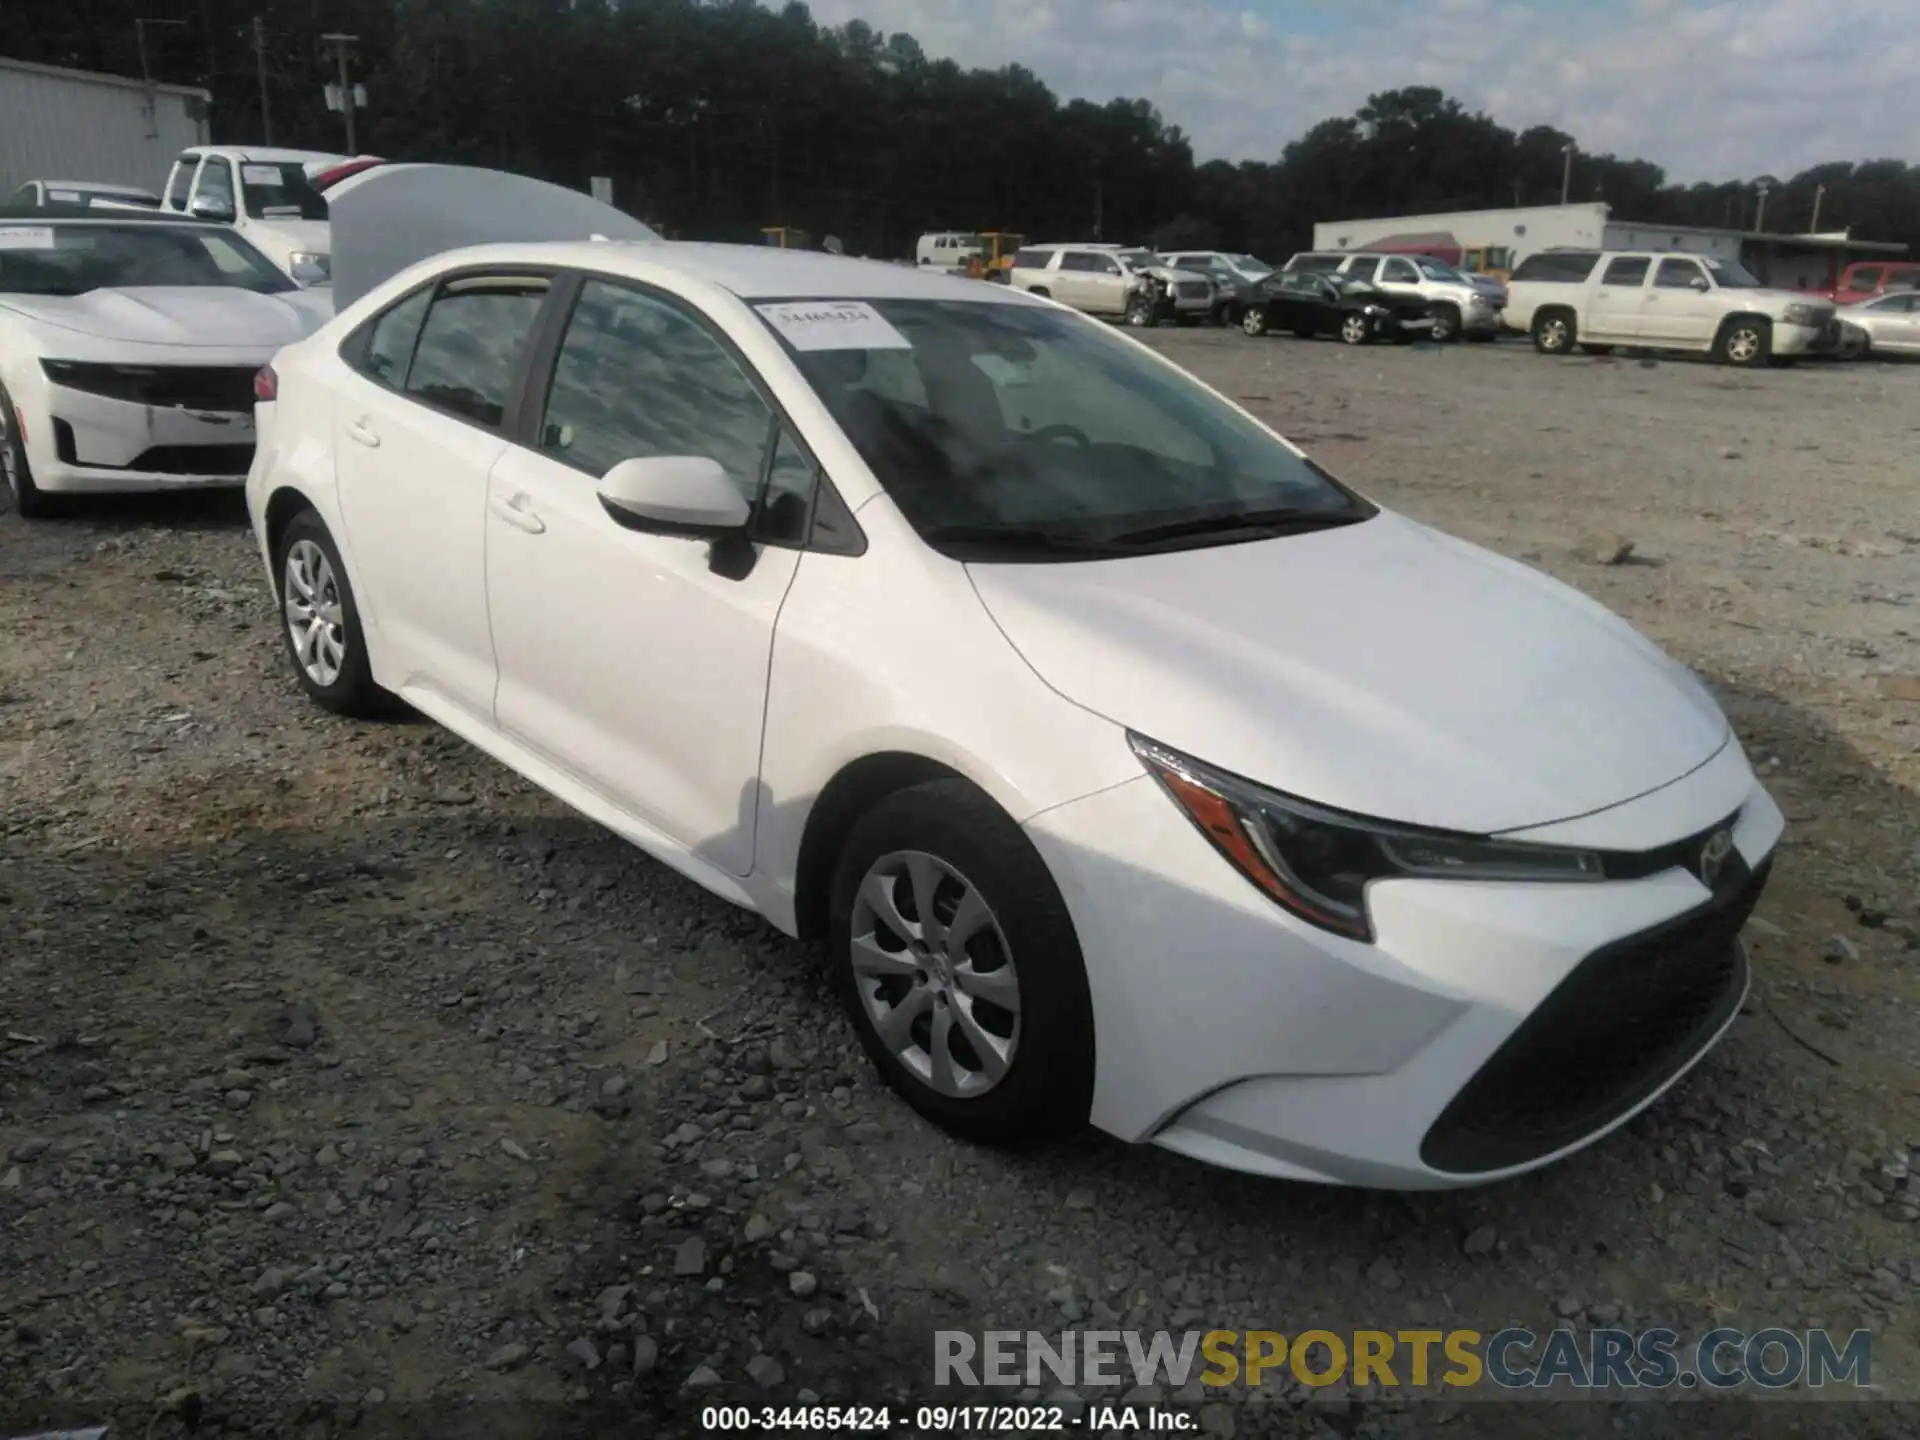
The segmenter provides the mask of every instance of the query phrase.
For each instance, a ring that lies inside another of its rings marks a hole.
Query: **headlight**
[[[1814,305],[1803,303],[1795,303],[1787,306],[1783,314],[1784,323],[1806,326],[1814,326],[1821,323],[1821,308]]]
[[[1291,913],[1329,931],[1368,942],[1374,939],[1364,895],[1370,881],[1394,877],[1496,881],[1596,882],[1607,878],[1603,858],[1598,852],[1512,842],[1397,825],[1329,811],[1233,777],[1130,732],[1130,745],[1173,801],[1242,875]]]
[[[326,252],[293,252],[288,256],[289,270],[307,270],[315,272],[322,277],[330,277],[330,254]]]
[[[1374,304],[1368,304],[1363,307],[1363,313],[1371,317],[1378,318],[1387,316],[1390,312],[1386,307]]]

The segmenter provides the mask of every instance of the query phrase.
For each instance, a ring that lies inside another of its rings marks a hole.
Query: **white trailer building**
[[[187,146],[208,143],[209,92],[200,88],[160,84],[0,57],[0,201],[30,179],[115,182],[158,191],[174,158]]]
[[[1692,252],[1740,262],[1768,283],[1793,288],[1833,286],[1841,267],[1851,260],[1905,256],[1906,245],[1853,239],[1847,231],[1818,234],[1785,234],[1616,220],[1604,202],[1563,205],[1526,207],[1324,222],[1314,226],[1315,250],[1367,249],[1427,254],[1480,271],[1506,273],[1535,251],[1553,248]]]

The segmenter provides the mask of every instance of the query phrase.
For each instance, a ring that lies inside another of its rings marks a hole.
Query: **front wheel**
[[[1433,325],[1429,335],[1432,340],[1439,343],[1449,343],[1459,338],[1461,327],[1460,317],[1458,311],[1449,306],[1436,306],[1432,312]]]
[[[41,490],[34,482],[23,436],[19,433],[19,419],[10,397],[4,388],[0,388],[0,477],[4,478],[15,510],[24,519],[46,518],[58,513],[58,499]]]
[[[1348,345],[1364,345],[1370,337],[1370,326],[1365,316],[1356,313],[1344,316],[1340,328],[1340,339]]]
[[[1764,320],[1742,318],[1728,322],[1722,329],[1717,339],[1715,348],[1716,358],[1723,363],[1744,368],[1765,364],[1771,356],[1771,326]]]
[[[1124,316],[1126,324],[1136,328],[1152,328],[1157,320],[1154,302],[1148,297],[1137,294],[1129,296]]]
[[[1556,310],[1544,312],[1535,317],[1531,332],[1534,346],[1539,353],[1549,355],[1566,355],[1574,343],[1574,326],[1570,315],[1564,311]]]
[[[1252,337],[1264,336],[1268,328],[1268,318],[1264,307],[1252,306],[1245,310],[1240,319],[1240,327],[1245,335]]]
[[[886,797],[855,825],[840,856],[833,885],[830,929],[834,980],[865,1050],[891,1086],[919,1112],[954,1134],[983,1143],[1014,1144],[1072,1131],[1087,1119],[1092,1090],[1094,1031],[1086,973],[1071,919],[1046,866],[1023,832],[990,798],[966,781],[953,779],[915,786]]]
[[[318,705],[337,714],[367,718],[390,713],[398,707],[393,696],[374,681],[355,599],[335,543],[317,513],[305,509],[290,521],[279,541],[275,570],[286,649],[301,686]]]

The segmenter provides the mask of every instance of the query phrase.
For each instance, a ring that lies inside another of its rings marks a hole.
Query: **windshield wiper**
[[[1342,527],[1368,518],[1366,514],[1353,511],[1313,512],[1294,509],[1278,509],[1211,516],[1151,526],[1100,536],[1101,543],[1129,548],[1163,541],[1245,531],[1256,531],[1271,537]]]
[[[966,524],[938,526],[922,531],[923,539],[935,543],[989,546],[1013,551],[1086,555],[1093,554],[1113,555],[1123,553],[1125,548],[1105,537],[1091,538],[1038,527]]]

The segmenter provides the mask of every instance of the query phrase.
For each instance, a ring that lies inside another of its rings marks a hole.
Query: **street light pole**
[[[260,16],[255,15],[252,20],[252,35],[255,54],[262,124],[262,144],[271,146],[272,132],[265,53],[264,27]]]
[[[1564,207],[1569,201],[1572,164],[1575,146],[1570,142],[1562,147],[1562,152],[1564,157],[1562,186],[1560,203]]]
[[[146,40],[146,27],[150,25],[184,26],[186,22],[178,19],[143,17],[137,17],[135,21],[137,47],[145,94],[144,106],[148,121],[148,138],[158,138],[156,100]]]
[[[1770,175],[1764,175],[1756,178],[1754,184],[1757,194],[1757,203],[1754,230],[1758,232],[1764,231],[1764,213],[1766,201],[1769,191],[1780,183],[1776,178]]]
[[[340,104],[345,124],[346,154],[357,154],[354,117],[355,99],[350,76],[350,49],[357,42],[358,36],[338,33],[321,35],[320,40],[334,50],[338,67]]]

